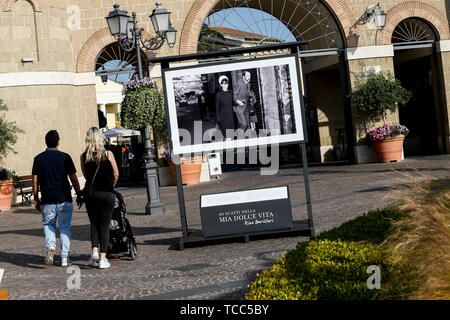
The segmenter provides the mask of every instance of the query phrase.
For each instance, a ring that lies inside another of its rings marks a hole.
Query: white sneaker
[[[47,254],[45,260],[45,264],[49,266],[53,265],[54,257],[56,251],[55,248],[50,248],[47,250]]]
[[[101,260],[100,259],[99,268],[100,269],[105,269],[110,267],[110,263],[109,263],[108,259],[107,259],[103,261]]]
[[[61,257],[61,266],[63,267],[67,267],[72,265],[72,260],[71,262],[70,258],[66,257]]]
[[[97,267],[99,264],[99,256],[98,252],[96,252],[92,254],[89,261],[89,265],[93,267]]]

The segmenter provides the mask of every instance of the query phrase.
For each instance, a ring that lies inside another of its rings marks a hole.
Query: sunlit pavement
[[[177,251],[177,245],[181,232],[176,186],[161,188],[161,197],[166,207],[166,214],[150,216],[145,215],[146,193],[144,185],[119,188],[126,200],[129,218],[138,242],[138,258],[134,261],[124,258],[111,260],[111,269],[99,270],[88,266],[90,246],[88,219],[84,209],[75,209],[73,215],[71,253],[75,268],[60,268],[60,258],[56,257],[55,265],[50,267],[44,265],[44,238],[40,214],[31,207],[16,207],[12,210],[0,213],[0,265],[5,271],[0,287],[9,290],[9,299],[227,299],[240,299],[244,297],[248,286],[262,270],[267,269],[288,249],[294,249],[297,243],[309,239],[304,237],[290,237],[255,240],[245,244],[241,241],[219,243]],[[335,227],[369,211],[386,205],[387,198],[396,187],[410,183],[413,178],[421,180],[431,178],[450,179],[450,155],[411,158],[399,163],[385,164],[310,166],[310,178],[313,214],[316,233]],[[274,176],[261,176],[258,170],[243,170],[224,174],[221,180],[184,187],[189,228],[200,229],[199,199],[201,194],[289,185],[294,221],[307,218],[302,168],[283,168]],[[74,277],[78,271],[81,277],[78,287]]]

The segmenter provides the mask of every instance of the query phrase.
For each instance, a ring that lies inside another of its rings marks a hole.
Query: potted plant
[[[7,210],[11,209],[14,187],[14,181],[18,179],[15,172],[6,168],[0,167],[0,211]]]
[[[134,78],[124,83],[122,91],[124,98],[121,104],[121,114],[120,112],[121,125],[129,129],[144,131],[147,126],[151,138],[153,133],[152,144],[158,156],[159,147],[157,146],[166,144],[168,139],[167,136],[166,118],[163,93],[156,87],[156,82],[149,77],[146,77],[142,79]],[[146,136],[142,133],[142,137]],[[161,170],[158,167],[158,172]]]
[[[198,184],[200,180],[201,171],[202,165],[202,157],[192,157],[188,158],[180,158],[180,165],[182,181],[182,184],[190,185],[191,184]],[[169,164],[172,176],[175,183],[177,182],[176,175],[175,165],[172,160],[171,153],[170,149],[166,149],[162,155],[162,159]]]
[[[372,142],[373,147],[379,161],[386,162],[401,160],[404,138],[410,132],[407,128],[398,124],[391,125],[387,125],[387,116],[389,112],[393,113],[397,111],[400,104],[405,105],[411,98],[412,94],[407,89],[403,88],[399,80],[395,79],[391,72],[382,73],[372,69],[357,75],[354,89],[350,96],[352,108],[356,116],[362,121],[366,134],[366,139]],[[369,127],[376,127],[372,130],[366,130]],[[375,126],[381,122],[383,126]]]
[[[386,125],[384,126],[375,128],[367,133],[367,135],[371,141],[373,148],[378,159],[381,162],[399,161],[401,159],[403,148],[403,143],[406,136],[408,135],[409,131],[405,126],[399,125]]]
[[[17,153],[11,148],[17,141],[17,134],[24,132],[16,126],[14,122],[10,122],[6,120],[2,114],[0,117],[0,164],[9,152]],[[0,167],[0,210],[10,210],[13,196],[14,186],[13,179],[17,178],[15,172],[2,167]],[[0,112],[6,112],[9,110],[1,98],[0,101]]]
[[[121,112],[120,117],[121,121],[121,125],[129,129],[140,130],[148,125],[153,129],[154,133],[157,132],[161,138],[166,138],[166,123],[164,101],[164,95],[157,87],[155,81],[148,77],[141,79],[134,78],[124,83],[122,91],[124,98],[121,104]]]
[[[165,144],[168,139],[167,136],[166,117],[163,92],[158,89],[154,80],[149,77],[141,79],[134,78],[124,83],[122,91],[124,98],[121,104],[121,114],[120,112],[121,125],[129,129],[138,130],[143,131],[146,126],[150,127],[156,140],[158,140],[153,142],[156,146],[159,144]],[[155,149],[158,150],[157,146]]]

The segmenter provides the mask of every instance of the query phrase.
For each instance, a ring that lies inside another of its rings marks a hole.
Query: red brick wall
[[[424,2],[412,1],[408,1],[400,4],[388,11],[386,19],[386,25],[379,34],[377,41],[377,45],[387,45],[391,44],[392,35],[396,26],[402,21],[408,18],[415,17],[422,18],[434,26],[439,35],[439,40],[446,40],[450,39],[449,24],[446,16],[434,7]]]
[[[87,41],[82,48],[78,57],[77,66],[77,73],[86,72],[94,72],[95,61],[100,51],[108,45],[118,41],[112,36],[108,27],[106,27],[94,33]],[[144,51],[148,58],[154,55],[155,53],[146,50]],[[151,35],[144,31],[143,35],[146,40],[151,37]]]

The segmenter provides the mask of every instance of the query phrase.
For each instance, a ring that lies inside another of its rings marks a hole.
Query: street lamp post
[[[150,17],[156,33],[155,37],[145,40],[143,36],[144,28],[138,28],[136,17],[136,13],[132,11],[132,17],[129,17],[127,11],[120,10],[120,5],[115,4],[113,9],[106,18],[111,34],[118,39],[118,43],[122,49],[128,52],[136,50],[138,75],[139,79],[143,78],[142,64],[140,52],[140,46],[150,50],[156,50],[162,47],[166,39],[169,46],[172,47],[176,44],[176,30],[172,25],[170,21],[170,13],[166,9],[161,7],[161,3],[157,1],[156,6]],[[146,214],[159,214],[165,212],[164,204],[160,201],[160,196],[156,158],[155,152],[151,143],[149,125],[145,126],[145,163],[148,201],[146,207]]]

